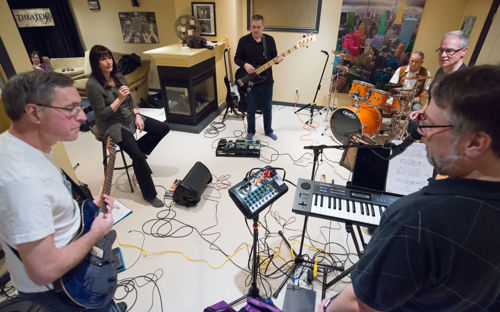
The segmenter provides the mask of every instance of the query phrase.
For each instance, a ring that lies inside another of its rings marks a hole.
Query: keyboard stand
[[[276,300],[281,290],[286,284],[287,282],[294,273],[297,267],[302,264],[307,264],[313,267],[314,262],[302,259],[302,253],[306,230],[307,230],[308,217],[309,216],[305,215],[300,247],[298,256],[294,251],[294,263],[286,275],[286,277],[278,288],[273,295]],[[314,181],[316,170],[316,165],[318,161],[320,155],[323,151],[323,149],[328,148],[344,149],[347,147],[342,145],[329,146],[323,145],[317,146],[305,146],[304,149],[312,149],[314,157],[313,160],[313,165],[312,169],[311,180]],[[333,270],[333,269],[342,270],[341,268],[329,265],[317,264],[323,267],[326,272],[329,268]],[[287,244],[291,250],[291,247],[287,240],[281,231],[278,231],[279,234]]]
[[[356,267],[356,263],[352,265],[352,266],[345,270],[331,281],[327,283],[327,274],[330,272],[325,268],[323,271],[323,279],[322,296],[323,300],[326,296],[326,290],[342,280],[345,277],[351,273]],[[363,255],[364,251],[361,250],[358,241],[356,237],[356,233],[353,231],[353,227],[351,223],[346,223],[346,229],[347,233],[350,233],[352,238],[359,258]],[[363,249],[366,247],[360,226],[356,225],[357,230]]]

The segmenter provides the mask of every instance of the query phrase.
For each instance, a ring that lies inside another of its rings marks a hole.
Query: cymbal
[[[343,71],[347,73],[348,73],[352,74],[356,76],[360,76],[360,75],[348,67],[346,66],[341,65],[334,63],[332,63],[334,66]]]
[[[414,76],[416,77],[405,77],[401,79],[412,80],[424,80],[432,78],[432,76],[420,77]]]
[[[347,54],[341,51],[336,50],[332,50],[332,53],[342,59],[349,60],[354,60],[354,56],[350,55],[352,54]]]

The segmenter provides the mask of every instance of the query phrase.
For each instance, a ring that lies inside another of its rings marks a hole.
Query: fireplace
[[[215,56],[189,67],[163,66],[157,66],[162,93],[164,101],[164,106],[167,122],[188,125],[196,125],[200,122],[218,107],[215,68]]]

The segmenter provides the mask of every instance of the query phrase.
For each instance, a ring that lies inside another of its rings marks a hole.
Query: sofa
[[[88,59],[89,51],[86,51],[84,57],[62,58],[50,58],[44,57],[44,62],[48,63],[51,68],[56,72],[60,72],[71,77],[75,81],[75,85],[81,97],[86,97],[86,92],[85,87],[89,77],[92,72],[90,66]],[[149,87],[149,72],[151,64],[151,61],[142,59],[141,62],[141,66],[136,68],[133,72],[125,76],[127,84],[130,89],[132,98],[138,106],[141,102],[141,98],[147,98]],[[115,62],[121,59],[124,53],[112,52]]]

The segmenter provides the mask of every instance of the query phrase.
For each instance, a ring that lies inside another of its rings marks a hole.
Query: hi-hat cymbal
[[[416,77],[405,77],[401,79],[410,80],[424,80],[432,78],[432,76],[420,77],[414,76]]]
[[[334,63],[332,63],[334,66],[343,71],[347,73],[348,73],[352,74],[356,76],[360,76],[360,75],[348,67],[346,66],[341,65]]]
[[[350,55],[352,54],[347,54],[341,51],[336,50],[332,50],[332,53],[342,59],[348,60],[350,61],[354,60],[354,56]]]

